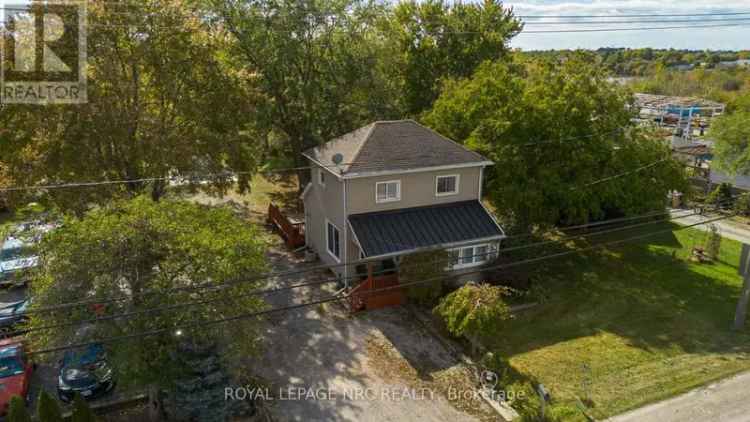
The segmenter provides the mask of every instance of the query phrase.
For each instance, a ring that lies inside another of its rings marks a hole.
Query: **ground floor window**
[[[327,248],[328,252],[338,260],[340,260],[341,256],[340,245],[340,232],[338,228],[329,221],[327,221],[327,229],[326,238]]]
[[[478,266],[497,258],[498,252],[498,248],[496,243],[492,243],[490,244],[484,244],[474,245],[453,249],[449,251],[452,255],[453,268],[456,269]]]

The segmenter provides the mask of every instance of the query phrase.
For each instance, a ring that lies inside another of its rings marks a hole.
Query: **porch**
[[[460,277],[461,269],[470,272],[497,256],[499,241],[505,237],[503,231],[479,201],[465,201],[426,207],[411,208],[363,214],[350,215],[348,221],[359,257],[367,260],[367,265],[356,267],[351,298],[352,311],[402,305],[407,300],[404,288],[399,288],[399,266],[402,256],[418,252],[443,249],[450,251],[454,261],[440,264],[458,271],[450,275]]]

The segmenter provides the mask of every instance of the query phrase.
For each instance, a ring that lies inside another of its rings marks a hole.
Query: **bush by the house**
[[[435,304],[442,294],[443,287],[447,270],[451,264],[451,254],[444,250],[435,250],[408,255],[403,258],[399,270],[399,276],[401,284],[418,283],[407,287],[407,295],[411,301],[423,305],[431,306]],[[430,280],[423,283],[420,281]]]
[[[504,323],[512,317],[509,307],[504,298],[509,294],[506,288],[484,284],[468,284],[447,295],[433,311],[442,318],[449,332],[456,337],[465,337],[472,340],[480,340],[485,337],[499,334]]]

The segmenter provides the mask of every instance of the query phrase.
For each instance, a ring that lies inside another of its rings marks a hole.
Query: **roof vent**
[[[344,158],[342,154],[341,153],[337,153],[332,156],[332,160],[334,164],[339,165],[342,163]]]

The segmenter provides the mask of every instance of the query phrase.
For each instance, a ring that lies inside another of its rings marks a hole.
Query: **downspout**
[[[485,167],[486,166],[481,166],[483,167],[480,167],[479,181],[478,192],[478,198],[481,203],[482,200],[483,180],[483,171]]]
[[[348,276],[349,270],[348,261],[348,241],[349,227],[348,223],[347,200],[347,188],[348,180],[342,177],[343,185],[343,194],[344,228],[344,241],[343,250],[344,272],[344,278],[345,288],[349,289],[349,281]]]

